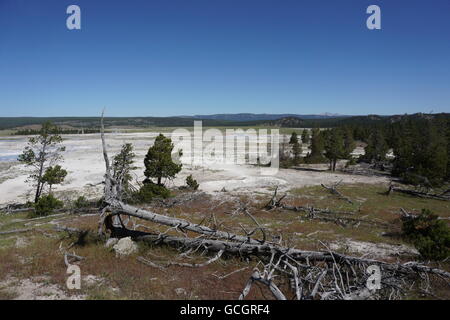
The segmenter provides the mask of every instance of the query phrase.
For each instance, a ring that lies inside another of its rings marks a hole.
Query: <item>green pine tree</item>
[[[362,160],[369,162],[376,162],[376,163],[384,161],[386,159],[386,155],[389,149],[388,145],[384,136],[381,130],[374,130],[370,135],[367,142],[367,146],[365,148],[365,153],[362,157]]]
[[[133,165],[135,156],[135,154],[133,151],[133,145],[130,143],[126,143],[122,145],[121,151],[118,154],[114,156],[112,165],[113,171],[113,175],[114,179],[119,180],[123,189],[119,192],[128,192],[130,188],[130,181],[132,180],[131,171],[137,168]]]
[[[289,144],[295,144],[299,142],[298,140],[298,136],[296,132],[292,132],[290,139]]]
[[[335,172],[337,160],[342,158],[345,156],[344,141],[341,131],[337,129],[328,130],[326,137],[325,146],[325,157],[329,159],[330,163],[330,170]]]
[[[146,178],[145,182],[151,182],[152,177],[157,180],[157,185],[162,186],[162,178],[173,179],[178,172],[181,171],[182,165],[175,163],[172,159],[172,153],[174,146],[171,139],[166,137],[162,134],[156,137],[155,142],[153,146],[149,148],[144,160],[145,169],[144,174]]]
[[[319,128],[313,128],[312,131],[311,143],[310,147],[311,151],[305,160],[309,163],[321,163],[327,160],[325,158],[323,155],[324,151],[324,138]]]
[[[42,178],[42,182],[48,184],[49,186],[49,193],[51,193],[53,185],[60,184],[62,183],[67,175],[67,171],[64,169],[59,165],[54,165],[56,166],[51,166],[46,169],[45,173]]]
[[[304,129],[301,136],[301,139],[303,143],[308,144],[310,142],[310,138],[309,131],[306,129]]]
[[[34,202],[37,203],[47,182],[42,179],[48,168],[60,161],[62,158],[61,152],[65,151],[65,147],[61,145],[62,137],[60,136],[58,127],[49,122],[43,123],[38,135],[34,137],[29,138],[28,143],[23,152],[18,158],[19,162],[21,162],[32,169],[27,181],[31,181],[36,189],[35,192]]]

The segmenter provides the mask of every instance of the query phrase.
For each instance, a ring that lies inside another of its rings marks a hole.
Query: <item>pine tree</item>
[[[290,138],[289,144],[293,145],[292,146],[292,153],[294,157],[294,164],[297,165],[300,161],[300,157],[302,152],[302,148],[298,138],[298,136],[296,132],[293,132]]]
[[[310,163],[318,163],[322,162],[326,160],[323,155],[324,149],[324,139],[322,134],[319,128],[314,128],[312,131],[311,144],[310,149],[311,147],[311,151],[306,160]]]
[[[344,158],[350,159],[352,157],[351,154],[354,150],[356,148],[356,144],[353,137],[353,131],[349,128],[345,128],[344,131]]]
[[[441,184],[447,176],[448,160],[448,142],[444,125],[430,120],[413,122],[409,120],[401,124],[402,130],[402,135],[400,141],[394,149],[395,158],[393,164],[394,164],[392,174],[403,178],[406,183],[418,184],[429,187]]]
[[[302,148],[300,143],[298,142],[296,143],[294,143],[292,147],[292,151],[294,156],[294,164],[297,165],[299,164],[301,155],[302,153]]]
[[[309,131],[306,129],[304,129],[301,136],[301,139],[303,143],[308,144],[310,141]]]
[[[293,144],[292,145],[297,143],[299,142],[298,140],[298,136],[296,132],[292,132],[290,139],[289,144]]]
[[[386,155],[389,149],[384,136],[380,130],[374,130],[368,138],[367,145],[365,148],[365,153],[361,159],[368,162],[373,162],[378,163],[383,161],[386,159]]]
[[[420,129],[421,134],[418,134],[418,140],[415,145],[415,150],[414,152],[417,156],[413,160],[414,168],[413,172],[423,177],[426,177],[432,185],[438,185],[442,182],[446,175],[448,159],[447,148],[447,140],[443,128],[439,125],[429,121],[428,124]]]
[[[52,188],[52,186],[56,184],[61,184],[64,180],[68,172],[59,165],[54,165],[56,166],[51,166],[46,169],[45,173],[42,178],[43,183],[45,183],[49,185],[49,191],[51,194]]]
[[[135,155],[133,151],[133,145],[130,143],[126,143],[122,145],[121,151],[115,156],[114,155],[112,169],[113,167],[113,175],[114,179],[119,180],[122,190],[119,191],[121,197],[123,191],[128,192],[130,188],[130,181],[132,180],[131,171],[138,167],[133,166]]]
[[[344,141],[340,130],[336,129],[332,129],[327,132],[325,144],[325,157],[329,159],[330,163],[330,170],[335,172],[337,160],[344,157],[345,153],[344,145]]]
[[[173,162],[172,157],[172,153],[174,146],[170,138],[165,137],[165,136],[161,134],[156,137],[154,145],[150,147],[145,157],[144,161],[145,169],[144,174],[146,178],[145,182],[151,182],[151,178],[157,178],[157,185],[162,186],[162,178],[173,179],[178,172],[181,171],[182,165],[177,163]]]
[[[61,152],[65,151],[65,147],[61,146],[62,138],[57,132],[59,132],[58,128],[50,122],[44,122],[37,136],[29,138],[28,143],[23,152],[18,158],[19,161],[32,168],[32,171],[27,180],[32,182],[36,188],[34,202],[37,203],[41,195],[46,183],[43,179],[44,174],[48,168],[62,160]]]

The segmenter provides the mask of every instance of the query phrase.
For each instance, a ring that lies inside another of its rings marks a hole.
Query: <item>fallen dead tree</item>
[[[34,211],[34,208],[32,207],[27,207],[27,205],[26,204],[16,203],[12,203],[14,204],[9,204],[4,207],[0,208],[0,212],[4,214],[12,214],[19,213],[23,212]]]
[[[222,255],[224,251],[220,250],[217,254],[217,255],[205,262],[201,263],[187,263],[169,262],[167,263],[163,266],[158,265],[142,257],[138,257],[137,260],[143,263],[159,269],[163,269],[172,266],[177,266],[195,268],[203,267],[212,263],[218,260]]]
[[[337,190],[337,188],[343,180],[340,180],[340,181],[330,186],[327,186],[323,184],[321,184],[322,187],[329,191],[333,194],[338,196],[338,198],[346,201],[351,204],[353,204],[353,202],[347,197],[343,195],[342,194],[341,192]]]
[[[139,218],[162,225],[169,226],[171,230],[183,231],[184,236],[173,236],[166,233],[150,233],[135,234],[133,240],[146,242],[155,245],[165,245],[176,248],[191,251],[203,250],[209,253],[216,253],[215,257],[203,263],[197,264],[176,263],[170,262],[163,265],[158,265],[144,258],[139,259],[143,263],[161,269],[173,265],[185,267],[203,267],[222,257],[233,256],[259,259],[260,263],[256,267],[239,298],[244,299],[251,289],[253,283],[266,285],[276,299],[286,299],[292,294],[298,299],[349,299],[366,298],[389,299],[399,298],[404,291],[409,289],[421,275],[428,274],[424,278],[427,286],[429,275],[439,276],[448,281],[450,273],[444,270],[437,269],[413,262],[403,264],[386,262],[349,256],[330,251],[305,251],[262,240],[252,239],[248,233],[243,236],[159,214],[132,206],[120,201],[121,179],[115,180],[112,176],[105,140],[102,115],[101,136],[106,169],[105,183],[104,206],[101,211],[98,232],[103,235],[103,227],[117,234],[121,229],[124,235],[129,232],[121,219],[122,215]],[[371,279],[370,266],[377,266],[381,271],[379,280],[383,287],[379,290],[371,288],[368,284]],[[277,200],[276,191],[269,204],[272,208],[280,206],[284,196]],[[185,231],[197,233],[197,237],[188,237]],[[260,230],[259,223],[255,222]],[[260,271],[262,265],[264,270]]]
[[[200,248],[208,252],[221,252],[233,255],[242,256],[270,257],[273,255],[280,257],[284,256],[296,261],[309,263],[316,262],[332,262],[370,265],[374,264],[387,271],[393,271],[407,274],[414,271],[421,272],[427,272],[436,274],[450,279],[450,272],[439,269],[433,268],[414,262],[409,262],[405,264],[392,264],[372,259],[368,259],[350,256],[330,251],[308,251],[285,247],[274,244],[257,244],[241,243],[233,241],[218,240],[203,238],[193,238],[156,234],[148,234],[134,238],[137,241],[143,241],[152,244],[162,244],[177,248],[193,249]]]
[[[10,234],[23,233],[35,230],[32,228],[27,228],[25,229],[19,229],[11,230],[0,232],[0,235],[6,235]]]
[[[423,198],[426,199],[430,199],[446,201],[450,201],[450,197],[447,192],[445,192],[441,194],[435,194],[418,191],[409,189],[405,189],[397,187],[391,184],[386,194],[389,195],[393,192],[396,192],[409,195],[415,197]]]
[[[388,226],[388,224],[384,222],[354,217],[355,213],[353,212],[333,211],[333,210],[317,208],[305,206],[294,206],[282,203],[286,196],[286,194],[277,199],[277,190],[276,188],[272,197],[268,203],[263,207],[268,210],[272,210],[277,208],[289,211],[300,212],[306,213],[306,218],[313,219],[317,219],[329,222],[333,222],[342,226],[349,226],[347,225],[357,226],[362,223],[367,225]]]
[[[255,270],[252,274],[240,297],[241,299],[245,298],[254,282],[265,284],[278,300],[286,298],[274,281],[276,272],[278,279],[287,279],[289,288],[296,292],[297,299],[348,299],[377,298],[389,299],[398,298],[407,288],[402,289],[408,279],[413,282],[422,276],[427,282],[429,277],[422,274],[429,274],[441,277],[448,281],[450,273],[440,269],[430,267],[414,262],[410,262],[402,264],[393,264],[371,259],[367,259],[349,256],[330,251],[307,251],[284,247],[274,244],[253,244],[203,238],[190,238],[156,234],[148,234],[134,239],[156,245],[165,245],[179,249],[201,249],[210,253],[219,253],[205,264],[197,264],[167,263],[165,267],[172,265],[195,267],[200,267],[216,260],[217,256],[222,254],[243,257],[249,257],[253,256],[263,261],[264,271]],[[380,280],[383,290],[379,291],[371,291],[366,288],[370,275],[366,269],[374,265],[380,268]],[[140,261],[155,268],[164,269],[164,267],[140,257]],[[317,293],[321,297],[316,297]],[[278,262],[274,263],[275,258]]]

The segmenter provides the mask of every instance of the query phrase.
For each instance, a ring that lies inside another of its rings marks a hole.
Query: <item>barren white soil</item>
[[[279,169],[274,176],[265,176],[261,174],[261,168],[251,165],[246,165],[215,163],[203,164],[193,166],[185,163],[181,172],[173,181],[168,182],[169,188],[184,185],[186,176],[190,174],[200,183],[200,190],[210,193],[220,192],[224,187],[228,192],[245,193],[272,193],[275,186],[279,186],[280,190],[286,190],[298,187],[316,185],[335,182],[342,180],[346,183],[369,183],[373,184],[388,183],[387,179],[380,177],[366,177],[357,175],[337,174],[326,172],[303,171],[292,169]],[[65,135],[63,144],[67,147],[63,155],[64,159],[62,165],[68,172],[65,183],[55,188],[56,194],[62,199],[73,199],[81,195],[91,198],[99,196],[102,192],[102,184],[105,167],[101,147],[101,140],[99,134],[88,134],[84,135]],[[29,173],[29,169],[15,160],[26,145],[28,137],[9,137],[0,139],[0,205],[21,202],[32,199],[32,188],[29,183],[25,182]],[[135,179],[139,181],[143,181],[143,159],[148,149],[153,143],[154,139],[158,133],[154,132],[147,132],[143,133],[126,133],[106,134],[106,138],[110,157],[117,153],[123,143],[129,142],[134,145],[136,156],[136,166],[139,168],[134,171]],[[187,149],[183,148],[185,157]]]

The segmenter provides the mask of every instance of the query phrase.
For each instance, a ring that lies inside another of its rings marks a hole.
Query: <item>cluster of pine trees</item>
[[[310,143],[310,152],[303,158],[301,158],[302,150],[302,144],[298,138],[297,133],[293,132],[290,139],[289,144],[291,147],[291,152],[293,157],[291,164],[296,165],[303,162],[308,163],[321,163],[330,162],[330,170],[335,171],[337,162],[340,159],[351,159],[351,153],[355,148],[356,144],[353,138],[353,132],[348,128],[344,127],[342,128],[335,128],[322,131],[318,128],[311,129],[311,133],[306,129],[302,132],[301,141],[305,144]],[[285,164],[289,160],[283,159]],[[282,151],[283,155],[286,152]]]
[[[399,121],[374,125],[346,125],[324,130],[317,128],[311,129],[311,135],[305,130],[302,135],[303,142],[310,141],[310,151],[305,158],[299,159],[296,151],[299,148],[297,134],[291,136],[291,143],[295,162],[316,163],[323,163],[328,162],[332,171],[336,170],[336,162],[341,159],[348,159],[352,162],[356,160],[351,155],[356,146],[355,140],[366,143],[365,154],[359,157],[358,161],[370,163],[379,168],[391,168],[392,175],[401,178],[404,182],[428,187],[441,185],[450,179],[450,119],[436,118],[422,117],[424,118],[405,118]],[[392,157],[386,156],[392,152]]]
[[[53,127],[51,132],[48,133],[59,135],[62,134],[87,134],[98,133],[101,131],[98,129],[89,128],[83,129],[65,129],[55,126]],[[40,129],[20,129],[10,134],[13,135],[38,135],[42,132],[41,131]]]

